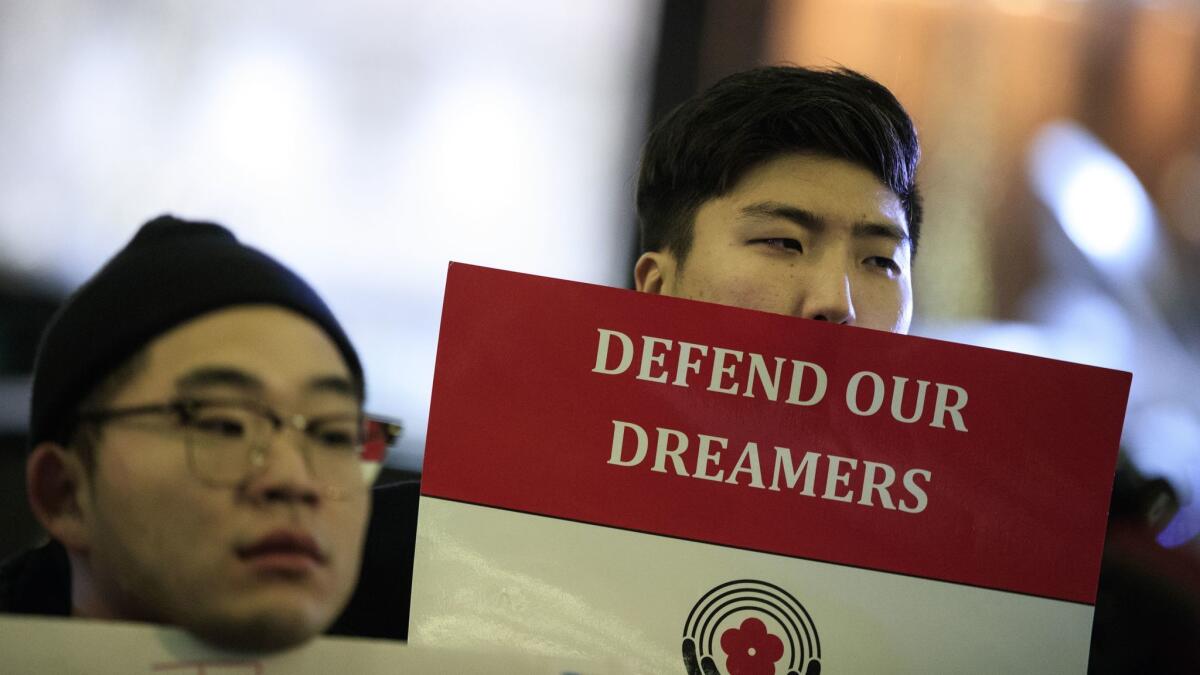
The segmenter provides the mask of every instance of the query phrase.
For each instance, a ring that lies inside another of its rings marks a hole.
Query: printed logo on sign
[[[759,580],[734,580],[717,586],[706,593],[689,612],[683,631],[683,658],[688,675],[819,675],[821,671],[821,649],[819,636],[809,613],[795,597],[780,587]]]

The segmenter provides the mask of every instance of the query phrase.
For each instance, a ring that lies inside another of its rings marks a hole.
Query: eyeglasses
[[[388,450],[400,435],[399,423],[357,413],[309,417],[297,414],[285,418],[263,403],[242,399],[178,399],[166,403],[115,409],[82,411],[77,417],[80,422],[103,423],[122,418],[145,415],[168,415],[182,432],[190,469],[197,477],[213,485],[230,486],[240,483],[266,467],[268,449],[274,435],[289,427],[300,432],[300,447],[308,469],[329,496],[342,497],[371,484],[378,474]]]

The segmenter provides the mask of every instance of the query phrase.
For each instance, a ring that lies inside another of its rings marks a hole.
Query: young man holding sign
[[[774,66],[733,74],[679,106],[654,128],[644,147],[636,199],[643,252],[634,267],[635,286],[640,291],[906,334],[912,318],[911,265],[920,230],[922,207],[915,174],[921,154],[913,122],[896,98],[882,85],[856,71]],[[899,505],[909,512],[924,510],[926,494],[905,474],[915,506]],[[790,401],[794,404],[804,365],[824,374],[815,364],[797,364]],[[945,391],[939,388],[940,411],[947,412]],[[957,428],[963,429],[958,410],[952,409]],[[959,406],[967,399],[960,389]]]
[[[1082,672],[1086,658],[1108,487],[1130,375],[893,334],[907,332],[911,319],[911,260],[921,220],[915,175],[919,152],[911,121],[885,88],[853,72],[768,67],[729,77],[672,113],[650,136],[637,195],[645,251],[635,266],[636,293],[465,265],[452,265],[447,278],[423,479],[412,610],[414,642],[448,646],[514,646],[628,659],[621,672],[922,672]],[[1054,414],[1065,399],[1088,416]],[[866,326],[877,330],[849,331],[827,323]]]
[[[637,194],[642,253],[634,269],[637,290],[901,333],[908,331],[912,312],[911,263],[920,232],[921,203],[915,177],[920,151],[912,120],[887,88],[850,70],[819,71],[793,67],[766,67],[732,75],[676,109],[654,129],[645,145]]]
[[[633,271],[637,290],[900,333],[908,332],[912,310],[911,265],[921,230],[922,208],[916,173],[920,150],[913,122],[890,91],[865,76],[845,69],[821,71],[790,67],[766,67],[731,75],[676,109],[655,127],[644,148],[637,197],[642,252]],[[1093,636],[1091,669],[1106,672],[1162,668],[1145,663],[1194,664],[1195,650],[1169,643],[1168,633],[1184,634],[1185,619],[1136,619],[1129,608],[1146,605],[1145,578],[1163,577],[1155,571],[1107,559],[1109,578]],[[1134,521],[1120,506],[1136,499],[1126,476],[1119,476],[1112,515]],[[1165,555],[1152,545],[1138,550],[1145,562]],[[1160,597],[1162,607],[1173,603]]]

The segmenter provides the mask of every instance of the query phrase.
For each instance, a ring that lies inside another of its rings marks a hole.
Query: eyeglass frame
[[[262,457],[272,438],[286,427],[299,431],[306,440],[301,447],[306,466],[318,481],[322,478],[315,474],[311,448],[308,444],[314,424],[342,417],[341,415],[307,416],[296,413],[286,417],[267,404],[253,399],[230,398],[179,397],[166,402],[118,408],[82,410],[75,414],[75,424],[103,424],[127,417],[157,414],[174,415],[174,424],[187,433],[189,419],[194,419],[198,407],[208,405],[230,405],[240,407],[269,421],[273,435],[266,438],[266,443],[247,443],[247,465],[245,473],[236,481],[229,482],[203,475],[195,466],[195,451],[190,442],[186,445],[189,469],[196,478],[211,485],[220,486],[234,485],[263,470],[265,462],[254,457]],[[403,427],[400,421],[359,410],[356,414],[358,423],[365,433],[371,424],[378,426],[383,438],[372,440],[367,433],[356,442],[358,459],[363,470],[363,488],[369,488],[378,476],[387,453],[401,435]],[[325,484],[324,491],[331,497],[344,497],[343,488]],[[369,447],[380,441],[383,447]],[[367,458],[369,453],[380,456]]]

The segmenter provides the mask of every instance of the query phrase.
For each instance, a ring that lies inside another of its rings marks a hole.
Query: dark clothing
[[[359,582],[347,607],[327,634],[402,640],[407,640],[420,487],[418,481],[408,481],[374,488],[372,511],[367,533]]]
[[[405,640],[407,636],[419,493],[419,482],[413,481],[374,488],[372,514],[368,528],[359,583],[346,609],[329,630],[327,634]],[[0,564],[0,613],[69,616],[71,612],[70,570],[66,552],[58,542],[51,541],[45,545],[14,555]]]
[[[71,599],[69,562],[65,550],[57,541],[52,540],[44,545],[18,553],[0,563],[0,613],[30,614],[56,616],[69,616],[71,612]]]
[[[1089,675],[1124,675],[1128,673],[1151,673],[1163,675],[1200,673],[1200,568],[1200,561],[1186,549],[1166,549],[1155,541],[1153,532],[1137,523],[1117,523],[1109,524],[1101,569],[1093,623]]]

